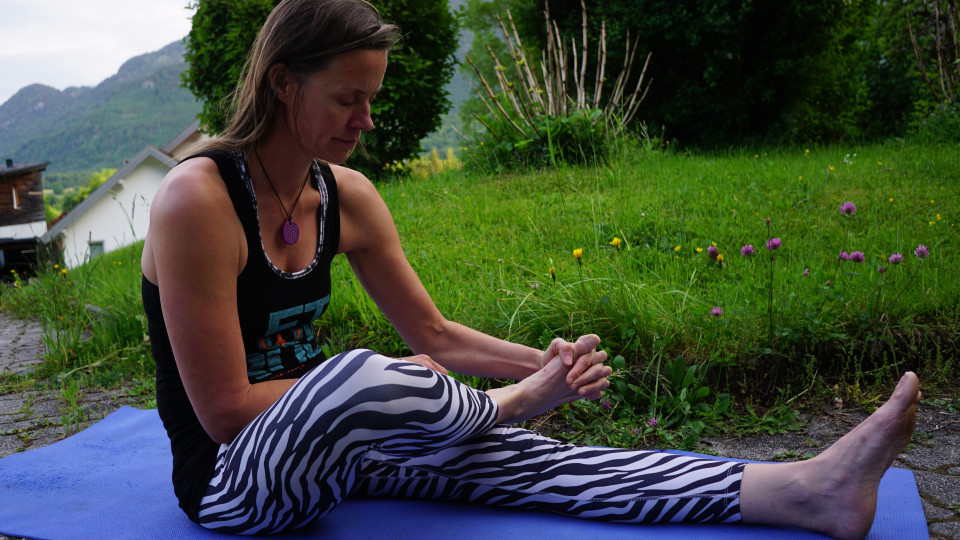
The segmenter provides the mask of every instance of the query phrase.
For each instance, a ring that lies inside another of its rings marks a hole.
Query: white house
[[[195,122],[163,149],[150,145],[145,148],[94,191],[82,202],[53,226],[41,239],[45,243],[56,242],[61,252],[64,264],[69,267],[75,267],[95,257],[145,238],[149,223],[150,204],[165,175],[200,142],[206,138],[198,131],[199,122]]]

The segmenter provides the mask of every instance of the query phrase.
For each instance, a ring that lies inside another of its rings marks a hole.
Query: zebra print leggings
[[[645,451],[575,447],[514,427],[496,426],[497,406],[488,395],[417,364],[384,357],[362,349],[333,357],[307,374],[241,432],[231,444],[221,446],[214,476],[201,503],[199,522],[208,529],[237,534],[266,534],[299,528],[329,513],[348,495],[439,499],[548,511],[580,517],[619,522],[739,522],[739,489],[744,464]]]

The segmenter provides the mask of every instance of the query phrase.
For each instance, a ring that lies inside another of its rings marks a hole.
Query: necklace
[[[292,214],[304,190],[306,184],[309,177],[309,172],[305,177],[304,181],[298,194],[289,212],[286,209],[280,196],[272,182],[266,169],[263,164],[258,151],[254,146],[254,151],[260,166],[283,211],[286,215],[287,219],[282,226],[281,231],[281,235],[285,243],[289,245],[293,245],[299,240],[299,228],[296,223],[292,220]]]

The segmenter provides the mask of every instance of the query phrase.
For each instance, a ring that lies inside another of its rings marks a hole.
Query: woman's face
[[[371,130],[374,126],[370,113],[371,103],[380,89],[387,64],[387,51],[369,50],[354,50],[333,57],[325,70],[311,74],[305,80],[293,107],[288,109],[288,119],[305,151],[312,158],[316,157],[331,163],[342,163],[358,143],[361,132]]]

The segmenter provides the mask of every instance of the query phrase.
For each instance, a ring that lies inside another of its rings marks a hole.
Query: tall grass
[[[656,351],[723,368],[724,385],[776,397],[782,390],[798,392],[815,379],[884,382],[906,368],[926,370],[940,378],[954,378],[960,281],[957,277],[957,181],[960,159],[957,146],[915,146],[894,144],[849,148],[838,147],[731,152],[721,155],[692,156],[627,150],[606,165],[491,177],[448,174],[423,181],[387,184],[381,189],[398,225],[406,254],[445,315],[505,338],[543,347],[556,335],[571,337],[587,332],[598,332],[613,355],[623,355],[631,369],[643,368]],[[341,341],[351,341],[333,328],[355,328],[374,335],[393,336],[379,315],[356,322],[359,290],[343,264],[335,277],[347,295],[334,302],[334,313],[343,313],[323,326]],[[783,239],[772,263],[764,246],[771,236]],[[866,253],[863,263],[838,260],[841,251]],[[856,215],[841,216],[840,205],[846,201],[856,202]],[[399,355],[402,342],[392,336],[382,345]],[[912,253],[922,243],[932,254],[922,262]],[[708,248],[715,243],[723,262],[709,259]],[[893,253],[904,254],[904,263],[892,266],[888,260]],[[755,245],[754,256],[740,255],[745,244]],[[571,253],[582,248],[581,267]]]
[[[136,394],[147,394],[152,391],[154,371],[140,294],[140,255],[143,247],[140,243],[106,254],[76,268],[68,269],[54,263],[38,268],[36,277],[16,288],[7,288],[0,297],[0,307],[22,317],[36,317],[41,324],[46,356],[35,374],[39,379],[50,378],[55,384],[101,387],[126,387]]]

